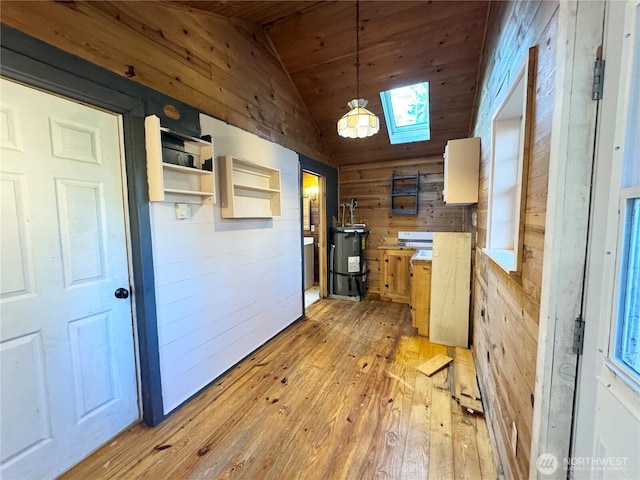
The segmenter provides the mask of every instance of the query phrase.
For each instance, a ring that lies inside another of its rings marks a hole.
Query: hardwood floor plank
[[[431,380],[418,372],[416,377],[409,421],[409,426],[404,448],[404,455],[401,474],[401,478],[418,478],[429,470],[429,449],[430,441],[429,428],[430,424]],[[425,337],[419,337],[420,341],[419,358],[418,364],[421,365],[433,356],[433,347]]]
[[[384,434],[384,443],[380,453],[373,478],[398,478],[402,471],[402,464],[415,389],[417,361],[419,357],[420,343],[418,337],[402,337],[396,356],[388,374],[392,381],[392,385],[389,397],[390,407]]]
[[[476,480],[482,478],[478,451],[476,441],[476,419],[471,415],[461,412],[461,414],[452,414],[453,430],[454,462],[454,478],[457,480]]]
[[[476,442],[482,478],[488,480],[493,480],[497,478],[496,466],[494,459],[494,454],[491,445],[486,423],[484,419],[476,418]]]
[[[67,479],[118,479],[147,478],[155,480],[174,479],[273,479],[436,478],[495,478],[495,466],[484,418],[469,415],[452,399],[448,387],[448,367],[428,378],[416,368],[434,355],[447,354],[447,348],[417,336],[406,305],[380,301],[376,296],[367,296],[363,301],[321,300],[308,309],[306,318],[294,324],[227,372],[208,388],[156,428],[135,424],[60,478]]]
[[[452,415],[452,398],[449,390],[448,375],[448,368],[438,372],[431,377],[432,382],[431,399],[429,466],[429,478],[446,480],[454,478]],[[438,353],[446,354],[446,347],[442,347]]]

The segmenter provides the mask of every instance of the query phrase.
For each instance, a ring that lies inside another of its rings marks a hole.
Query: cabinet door
[[[480,151],[480,139],[476,137],[453,140],[450,140],[447,144],[444,157],[444,200],[447,205],[466,205],[478,202],[479,159]]]
[[[388,299],[388,289],[389,285],[388,276],[389,272],[388,265],[388,256],[387,254],[388,250],[383,249],[379,250],[380,256],[380,285],[379,287],[381,299]]]
[[[382,266],[381,271],[386,270],[384,275],[381,275],[381,280],[385,282],[381,287],[381,296],[383,298],[396,302],[409,304],[411,288],[410,275],[410,258],[415,252],[412,250],[386,250],[385,255],[382,256]],[[383,290],[385,295],[382,294]]]
[[[410,304],[411,318],[413,327],[416,327],[416,308],[418,301],[418,297],[419,293],[417,284],[416,280],[419,274],[418,271],[420,266],[416,265],[410,263]]]
[[[420,262],[411,267],[412,276],[411,277],[411,302],[413,326],[417,328],[419,335],[428,336],[429,332],[429,319],[431,292],[431,262]]]

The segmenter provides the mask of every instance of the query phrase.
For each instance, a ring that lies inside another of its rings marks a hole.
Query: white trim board
[[[562,459],[569,456],[577,358],[572,352],[574,321],[581,311],[590,195],[597,102],[591,100],[594,61],[603,39],[604,1],[574,1],[560,1],[557,44],[556,81],[549,168],[549,176],[539,328],[534,410],[530,459],[530,478],[539,478],[536,463],[538,456],[543,453],[555,454],[562,466]],[[543,478],[567,478],[564,469],[560,468],[552,475]]]

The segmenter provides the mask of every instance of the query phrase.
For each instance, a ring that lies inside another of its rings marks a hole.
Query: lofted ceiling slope
[[[355,1],[180,1],[182,5],[257,24],[266,29],[284,65],[320,130],[333,158],[338,165],[344,165],[441,155],[447,140],[468,136],[473,113],[489,3],[484,1],[380,1],[361,0],[360,97],[369,100],[369,109],[380,117],[381,128],[377,135],[364,139],[343,139],[336,134],[336,122],[348,109],[346,103],[356,97]],[[379,93],[385,90],[425,81],[430,82],[430,106],[431,140],[397,145],[390,144],[383,116]]]

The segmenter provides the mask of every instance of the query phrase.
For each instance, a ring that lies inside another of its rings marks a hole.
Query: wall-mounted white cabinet
[[[466,205],[478,202],[479,175],[480,147],[480,138],[475,137],[452,140],[449,140],[445,148],[444,157],[444,183],[443,200],[448,205]]]
[[[236,158],[228,155],[218,157],[218,172],[220,184],[220,196],[221,214],[223,218],[269,218],[281,215],[281,199],[280,189],[281,182],[279,170]]]
[[[147,162],[147,174],[149,189],[149,201],[178,201],[188,203],[202,203],[211,204],[215,203],[215,190],[213,152],[213,145],[211,141],[183,135],[160,126],[160,121],[157,116],[152,115],[145,118],[145,138]]]

